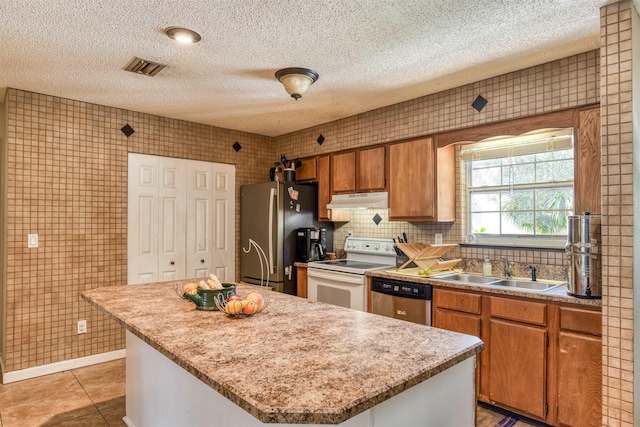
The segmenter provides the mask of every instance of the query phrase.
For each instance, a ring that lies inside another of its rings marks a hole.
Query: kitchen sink
[[[491,283],[493,285],[519,288],[528,290],[539,291],[544,291],[552,289],[561,286],[561,284],[542,281],[519,280],[515,279],[503,279],[498,281]]]
[[[439,279],[448,281],[470,283],[475,284],[491,286],[509,287],[527,291],[544,292],[561,286],[565,283],[554,281],[532,281],[527,279],[494,277],[477,275],[466,273],[456,273],[432,277],[435,279]]]
[[[472,283],[485,284],[498,281],[501,278],[482,276],[464,273],[454,273],[456,274],[451,274],[439,276],[435,276],[434,278],[439,279],[451,281],[459,281],[463,282]]]

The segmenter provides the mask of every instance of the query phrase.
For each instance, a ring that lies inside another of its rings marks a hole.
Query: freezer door
[[[284,271],[282,258],[283,254],[283,203],[279,182],[268,182],[257,184],[241,186],[241,239],[240,243],[241,249],[241,280],[250,283],[259,283],[263,273],[265,281],[268,275],[270,285],[281,291]],[[249,245],[250,239],[256,242],[264,252],[268,263],[261,262],[258,251]]]

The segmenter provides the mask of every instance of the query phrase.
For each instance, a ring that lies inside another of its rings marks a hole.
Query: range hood
[[[342,194],[337,194],[332,196],[331,202],[327,205],[327,209],[336,210],[347,210],[370,209],[384,209],[388,208],[388,192],[374,192],[372,193]]]

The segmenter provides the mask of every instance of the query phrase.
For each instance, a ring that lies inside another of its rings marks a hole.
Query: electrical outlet
[[[435,233],[435,244],[442,244],[443,235],[440,233]]]
[[[87,325],[86,320],[79,320],[77,323],[77,332],[78,334],[82,334],[87,332]]]

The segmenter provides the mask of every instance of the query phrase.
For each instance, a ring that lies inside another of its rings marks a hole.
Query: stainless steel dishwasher
[[[377,277],[373,277],[371,283],[371,307],[372,313],[403,320],[426,325],[431,325],[431,311],[432,289],[432,285],[407,282],[396,280]]]

